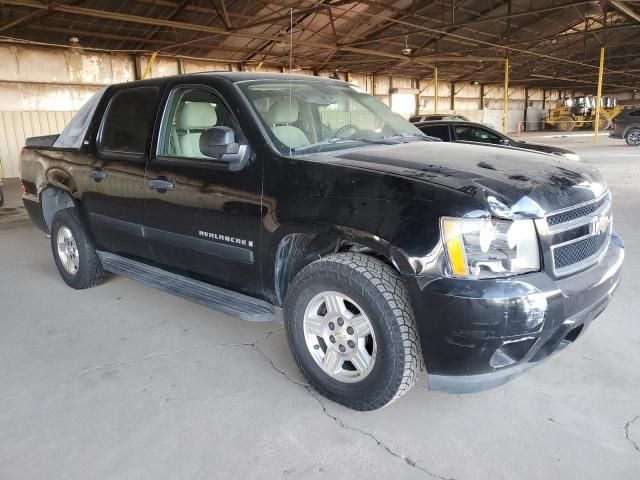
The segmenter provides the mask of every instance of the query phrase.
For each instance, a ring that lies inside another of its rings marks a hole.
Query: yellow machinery
[[[591,95],[563,99],[562,106],[551,110],[545,122],[548,125],[561,131],[570,131],[576,128],[593,128],[595,120],[596,106],[596,97]],[[610,97],[602,97],[599,124],[599,130],[607,130],[611,125],[611,121],[624,107],[617,105],[616,98]]]

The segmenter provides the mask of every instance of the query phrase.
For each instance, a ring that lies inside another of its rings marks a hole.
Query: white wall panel
[[[0,160],[2,167],[2,173],[5,178],[19,177],[19,154],[26,137],[47,135],[60,133],[75,113],[70,111],[29,112],[1,111],[0,117]]]

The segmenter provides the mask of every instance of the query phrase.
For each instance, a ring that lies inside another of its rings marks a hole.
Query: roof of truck
[[[296,74],[277,73],[265,72],[239,72],[217,71],[211,71],[209,72],[204,72],[190,73],[170,76],[140,80],[133,82],[126,82],[127,86],[133,83],[152,83],[165,82],[180,79],[187,81],[191,78],[197,78],[213,76],[227,79],[234,83],[245,81],[267,80],[286,81],[290,80],[295,81],[316,81],[345,83],[341,80],[333,79],[325,77]],[[125,85],[123,83],[114,85]]]

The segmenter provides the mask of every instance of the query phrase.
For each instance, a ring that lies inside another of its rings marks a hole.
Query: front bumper
[[[428,375],[429,388],[456,393],[465,393],[483,390],[506,382],[573,342],[606,307],[619,283],[624,254],[624,246],[621,238],[614,232],[608,249],[599,262],[584,271],[562,279],[553,279],[544,271],[502,279],[471,280],[448,278],[429,279],[418,276],[406,278],[415,313]]]

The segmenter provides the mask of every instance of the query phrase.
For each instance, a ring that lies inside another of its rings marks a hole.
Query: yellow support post
[[[507,135],[507,125],[508,103],[508,97],[509,75],[509,60],[507,56],[504,62],[504,88],[503,111],[503,133]]]
[[[438,65],[436,60],[435,64],[434,73],[434,113],[437,114],[438,106]]]
[[[599,123],[600,117],[602,89],[604,63],[605,47],[601,45],[600,52],[600,58],[597,89],[596,108],[595,120],[594,131],[594,143],[597,145],[598,141]]]
[[[151,72],[151,70],[152,66],[156,59],[158,53],[156,50],[152,55],[147,65],[146,66],[144,71],[141,77],[141,79],[145,79]]]

